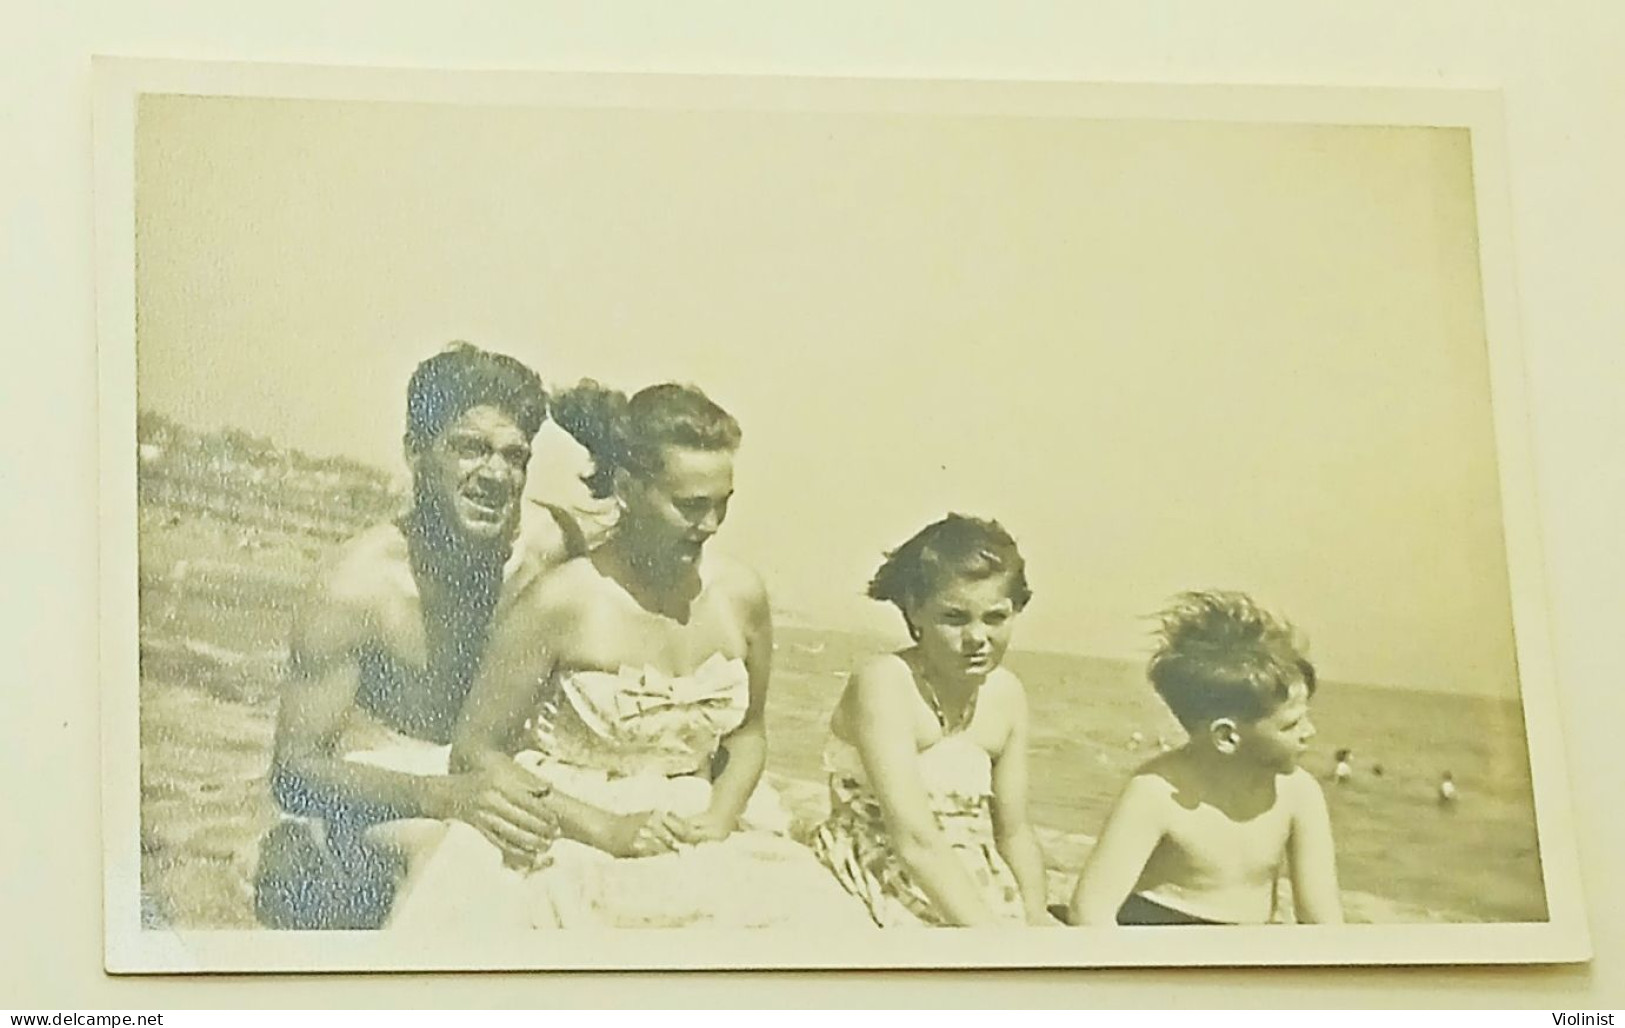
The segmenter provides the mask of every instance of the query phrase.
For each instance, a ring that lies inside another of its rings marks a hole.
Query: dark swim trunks
[[[1171,908],[1134,892],[1119,908],[1116,919],[1119,926],[1217,925],[1225,923],[1205,919]]]

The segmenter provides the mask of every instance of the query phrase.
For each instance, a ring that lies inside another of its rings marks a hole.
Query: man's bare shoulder
[[[559,565],[586,552],[585,534],[569,511],[557,506],[539,501],[530,501],[522,507],[519,530],[513,546],[523,561],[548,567]]]
[[[388,611],[408,599],[414,587],[405,539],[397,525],[385,524],[366,529],[339,546],[324,563],[307,590],[293,621],[291,644],[295,667],[321,667],[326,660],[350,652],[378,629]]]
[[[383,523],[364,530],[340,545],[320,569],[314,582],[313,597],[318,603],[346,607],[366,607],[379,602],[397,599],[410,588],[411,574],[407,542],[400,528],[393,523]]]

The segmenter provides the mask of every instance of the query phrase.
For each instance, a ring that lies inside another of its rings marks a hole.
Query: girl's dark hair
[[[1159,646],[1150,661],[1148,675],[1154,687],[1176,718],[1189,729],[1225,717],[1253,721],[1264,716],[1287,699],[1292,686],[1301,680],[1312,696],[1317,683],[1316,670],[1304,654],[1297,632],[1290,623],[1271,614],[1243,592],[1195,591],[1182,594],[1160,614]]]
[[[1025,575],[1025,562],[1012,536],[996,521],[952,513],[922,529],[895,550],[889,552],[867,587],[869,598],[895,604],[907,620],[909,607],[916,606],[953,579],[981,580],[1001,575],[1006,577],[1009,596],[1016,611],[1021,611],[1033,596]]]
[[[418,364],[407,385],[406,442],[412,450],[421,450],[429,446],[450,423],[475,406],[489,405],[506,412],[529,439],[533,439],[548,416],[549,400],[539,375],[514,357],[486,351],[466,342],[454,341],[440,352]]]
[[[695,386],[669,383],[646,387],[629,398],[592,380],[586,380],[554,397],[552,413],[557,424],[585,447],[593,459],[593,470],[582,478],[595,498],[605,498],[613,493],[615,469],[623,468],[642,477],[660,473],[663,447],[674,446],[713,451],[737,449],[743,436],[736,420]]]

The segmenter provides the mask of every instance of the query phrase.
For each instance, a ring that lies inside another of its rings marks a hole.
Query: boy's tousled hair
[[[887,556],[866,588],[869,598],[895,604],[908,621],[908,608],[919,604],[951,580],[958,578],[980,580],[1000,575],[1006,577],[1009,596],[1016,611],[1022,611],[1033,595],[1025,574],[1025,562],[1012,536],[996,521],[952,513],[922,529]]]
[[[1293,625],[1264,609],[1245,593],[1229,591],[1192,591],[1181,594],[1159,614],[1158,648],[1149,662],[1148,675],[1155,689],[1178,720],[1189,729],[1223,717],[1254,722],[1286,700],[1293,685],[1303,681],[1312,696],[1316,686],[1316,670],[1304,654],[1301,641]]]
[[[595,498],[607,498],[614,490],[614,472],[620,467],[643,477],[660,473],[664,447],[675,446],[707,451],[734,451],[739,447],[743,434],[735,418],[694,386],[674,383],[649,386],[630,397],[588,379],[557,395],[553,405],[555,422],[585,447],[593,461],[593,470],[582,478]]]
[[[415,452],[427,448],[449,424],[474,407],[488,405],[506,412],[529,439],[533,439],[549,415],[549,399],[539,375],[514,357],[486,351],[464,341],[454,341],[440,352],[418,364],[407,386],[406,445]]]

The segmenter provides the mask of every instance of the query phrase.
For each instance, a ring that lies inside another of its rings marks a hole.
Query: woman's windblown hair
[[[600,499],[610,495],[615,468],[624,463],[624,445],[621,434],[628,402],[624,394],[603,386],[592,380],[584,380],[575,386],[555,395],[552,406],[553,421],[586,449],[593,462],[593,470],[583,477],[593,496]]]
[[[1024,560],[1014,539],[998,522],[954,513],[924,528],[888,555],[868,585],[867,595],[872,599],[895,604],[907,620],[909,608],[917,605],[954,578],[978,580],[999,576],[1005,577],[1010,598],[1016,611],[1021,611],[1031,599]]]
[[[555,422],[585,447],[593,461],[593,470],[582,478],[595,498],[605,498],[613,493],[615,469],[623,468],[636,475],[652,475],[660,472],[663,448],[673,446],[704,450],[736,450],[743,436],[735,419],[696,387],[672,383],[647,387],[630,397],[591,380],[585,380],[553,398],[552,412]]]

